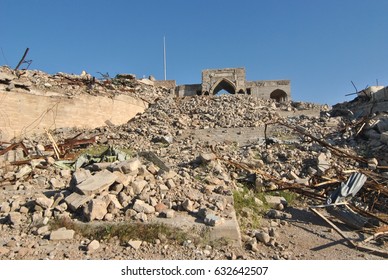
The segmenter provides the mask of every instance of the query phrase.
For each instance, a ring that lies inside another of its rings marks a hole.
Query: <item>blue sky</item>
[[[98,72],[109,73],[111,77],[119,73],[132,73],[140,77],[153,75],[158,79],[163,79],[163,36],[166,36],[167,56],[167,78],[176,80],[178,84],[200,83],[202,69],[233,67],[245,67],[248,80],[291,79],[292,95],[293,100],[332,104],[355,98],[344,94],[354,92],[351,80],[360,90],[370,85],[388,85],[388,1],[384,0],[288,0],[249,0],[195,0],[190,1],[168,0],[127,1],[121,0],[55,0],[0,0],[0,65],[6,64],[15,67],[26,48],[30,48],[27,59],[33,60],[30,69],[37,69],[50,73],[63,72],[80,74],[84,70],[99,78]]]

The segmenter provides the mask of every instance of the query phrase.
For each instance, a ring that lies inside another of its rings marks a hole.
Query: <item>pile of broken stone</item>
[[[158,99],[163,89],[153,89],[150,94],[152,100],[156,100],[145,112],[121,126],[110,126],[89,130],[62,127],[51,133],[59,142],[81,133],[87,138],[100,134],[98,144],[133,150],[131,157],[113,162],[91,163],[75,170],[59,168],[53,152],[43,148],[50,143],[45,135],[37,135],[22,141],[31,154],[23,155],[23,149],[12,150],[0,157],[1,217],[4,223],[2,227],[13,227],[25,232],[52,239],[71,238],[74,231],[52,231],[49,226],[50,219],[66,217],[88,222],[98,220],[114,222],[125,221],[135,221],[146,222],[158,217],[170,219],[182,211],[194,215],[205,224],[213,227],[232,217],[234,209],[232,192],[240,189],[238,181],[251,175],[227,163],[231,161],[246,164],[254,169],[259,169],[282,181],[308,185],[314,176],[338,177],[343,170],[366,168],[387,177],[386,173],[378,171],[376,167],[386,165],[386,144],[382,135],[378,140],[375,132],[380,133],[378,123],[364,126],[363,135],[376,135],[368,138],[362,138],[348,130],[340,130],[349,123],[342,117],[331,117],[329,112],[311,118],[303,114],[305,109],[324,109],[319,106],[288,102],[282,104],[249,96],[232,95],[215,97],[175,98],[166,95]],[[252,128],[261,127],[266,123],[273,123],[276,134],[270,136],[273,142],[268,146],[262,134],[257,140],[245,146],[225,141],[212,143],[196,139],[190,135],[185,136],[184,132],[191,129],[225,128],[248,127]],[[278,120],[303,129],[313,135],[356,155],[359,148],[373,141],[380,141],[376,144],[379,152],[373,155],[366,166],[345,158],[338,158],[328,149],[284,127],[275,124]],[[254,251],[258,241],[272,246],[276,240],[275,228],[286,223],[277,222],[266,230],[251,230],[242,234]],[[283,208],[288,204],[281,198],[279,203],[273,203],[267,217],[276,221],[290,218]],[[256,190],[275,190],[279,188],[277,184],[257,174],[252,182]],[[287,140],[291,134],[293,141]]]
[[[166,88],[153,86],[153,81],[149,79],[137,79],[135,75],[131,74],[119,74],[112,78],[108,76],[99,79],[83,71],[80,75],[74,74],[70,74],[59,72],[52,75],[39,70],[19,70],[15,71],[7,66],[0,66],[0,90],[10,91],[17,90],[21,90],[33,94],[43,94],[49,96],[56,96],[61,95],[70,98],[84,93],[97,96],[107,96],[112,97],[121,94],[128,95],[145,101],[151,104],[156,99],[164,96],[170,92]]]

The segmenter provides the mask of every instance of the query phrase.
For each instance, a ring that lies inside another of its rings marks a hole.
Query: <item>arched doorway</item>
[[[274,90],[270,95],[270,98],[273,99],[274,99],[278,102],[282,102],[287,100],[287,93],[284,91],[280,89],[278,89]]]
[[[225,91],[229,93],[230,94],[235,94],[236,92],[236,91],[235,87],[233,83],[227,79],[223,79],[219,81],[213,87],[213,88],[212,92],[214,96],[215,95],[221,91]]]

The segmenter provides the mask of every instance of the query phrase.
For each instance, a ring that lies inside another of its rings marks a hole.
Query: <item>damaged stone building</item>
[[[278,102],[290,100],[291,96],[290,80],[268,80],[246,81],[246,75],[245,68],[225,68],[221,69],[207,69],[202,71],[202,84],[180,85],[176,87],[175,92],[177,96],[211,95],[216,95],[225,91],[231,94],[243,94],[254,95],[264,99],[273,99]]]

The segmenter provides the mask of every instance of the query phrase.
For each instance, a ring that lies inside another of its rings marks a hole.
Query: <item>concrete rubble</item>
[[[60,169],[54,153],[49,147],[51,143],[46,135],[37,135],[21,140],[29,154],[25,155],[20,147],[0,154],[0,215],[2,231],[17,230],[25,234],[34,233],[52,242],[58,240],[72,240],[76,238],[73,229],[51,229],[47,221],[64,217],[83,222],[148,222],[158,218],[173,220],[181,213],[194,216],[198,222],[214,229],[235,218],[233,192],[238,191],[241,182],[260,192],[282,189],[281,182],[310,186],[311,182],[318,183],[321,177],[330,178],[344,177],[342,171],[362,168],[378,174],[386,184],[388,173],[379,167],[388,165],[387,159],[388,151],[388,113],[379,111],[370,115],[361,130],[357,119],[339,115],[339,110],[329,111],[327,106],[298,102],[277,103],[272,100],[263,100],[247,95],[240,95],[212,97],[194,97],[177,99],[166,96],[166,90],[154,88],[149,82],[138,81],[131,75],[122,75],[109,82],[94,80],[89,76],[80,76],[61,73],[51,76],[39,71],[25,71],[18,79],[11,70],[3,67],[0,73],[0,86],[8,91],[20,88],[27,91],[55,89],[70,96],[74,95],[84,87],[89,86],[90,94],[113,94],[118,91],[127,90],[139,98],[146,99],[150,102],[149,108],[123,125],[117,126],[108,125],[94,129],[59,128],[51,132],[54,138],[60,140],[68,139],[80,134],[86,139],[99,135],[94,145],[112,146],[129,151],[128,159],[109,158],[113,161],[90,162],[74,170],[64,168]],[[279,229],[284,228],[293,217],[287,210],[288,204],[284,197],[267,195],[263,201],[255,197],[255,205],[270,207],[266,214],[269,224],[266,229],[252,229],[241,232],[241,240],[257,254],[260,250],[261,243],[277,252]],[[310,140],[308,136],[298,133],[284,126],[273,124],[280,121],[300,128],[312,135],[346,151],[352,155],[362,154],[368,156],[365,163],[344,158],[338,158],[330,148]],[[88,252],[97,251],[105,244],[94,239],[85,245]],[[127,246],[137,251],[147,246],[141,240],[131,240]],[[376,211],[388,211],[383,197],[379,196],[374,206]],[[4,258],[14,251],[0,242],[0,257]],[[260,170],[257,174],[237,167],[230,163],[241,163],[251,170]],[[368,199],[358,200],[366,210],[370,205]],[[11,144],[0,142],[0,153]],[[245,219],[252,219],[255,214],[247,210]],[[272,123],[267,130],[264,136],[265,123]],[[31,221],[31,226],[25,226],[25,221]],[[45,247],[37,242],[34,246]],[[212,253],[207,249],[206,257]]]

